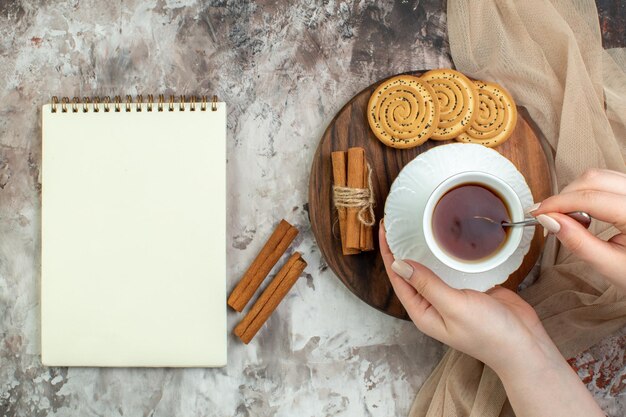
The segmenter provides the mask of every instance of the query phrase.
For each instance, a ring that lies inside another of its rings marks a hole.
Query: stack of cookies
[[[368,105],[368,121],[373,132],[379,140],[388,146],[396,148],[411,148],[422,144],[429,139],[438,140],[456,139],[457,141],[481,144],[488,147],[494,147],[506,141],[514,130],[517,119],[517,111],[514,101],[506,90],[497,84],[483,81],[472,81],[460,72],[450,69],[437,69],[426,72],[420,77],[404,75],[394,77],[381,83],[371,96]]]

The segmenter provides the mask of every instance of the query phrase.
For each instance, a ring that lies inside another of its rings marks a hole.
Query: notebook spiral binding
[[[207,111],[209,101],[206,95],[201,96],[199,101],[196,95],[191,96],[188,102],[185,95],[178,96],[178,101],[174,95],[169,95],[169,100],[165,102],[165,95],[160,94],[155,102],[153,95],[147,95],[147,101],[143,101],[143,95],[137,95],[134,102],[131,95],[126,95],[124,102],[119,95],[114,96],[112,101],[110,96],[98,97],[83,97],[82,100],[78,97],[62,97],[60,102],[58,96],[53,96],[51,102],[51,112],[55,113],[60,110],[61,114],[70,112],[75,113],[92,111],[97,113],[101,111],[106,112],[131,112],[134,106],[136,112],[142,112],[145,108],[145,111],[150,112],[154,111],[161,112],[165,111],[174,112],[178,107],[178,111],[196,111],[197,107],[201,111]],[[210,104],[211,111],[217,111],[217,96],[213,94]]]

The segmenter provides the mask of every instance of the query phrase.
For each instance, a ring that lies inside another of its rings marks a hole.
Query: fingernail
[[[412,266],[405,262],[401,260],[396,260],[392,263],[391,267],[393,271],[406,280],[410,279],[413,273],[413,269]]]
[[[528,214],[532,213],[532,212],[537,210],[540,207],[541,203],[541,202],[537,203],[536,203],[531,206],[530,205],[527,209],[526,207],[525,213]]]
[[[547,233],[546,232],[555,234],[559,232],[561,227],[559,223],[555,219],[544,214],[536,216],[537,221],[544,227],[544,237]]]

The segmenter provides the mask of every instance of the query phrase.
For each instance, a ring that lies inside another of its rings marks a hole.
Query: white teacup
[[[445,265],[461,272],[470,273],[481,273],[492,269],[502,264],[515,252],[521,241],[524,227],[512,227],[508,233],[505,241],[494,253],[483,259],[472,261],[459,259],[446,253],[440,246],[433,234],[432,219],[434,210],[441,197],[450,190],[464,184],[481,184],[496,192],[505,204],[513,222],[522,221],[524,217],[524,211],[518,195],[506,182],[493,175],[477,171],[470,171],[460,173],[448,178],[438,185],[429,197],[425,207],[423,221],[423,228],[426,244],[434,255]]]

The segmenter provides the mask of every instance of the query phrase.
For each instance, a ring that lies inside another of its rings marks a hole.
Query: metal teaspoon
[[[582,211],[578,211],[565,214],[577,221],[586,228],[588,228],[591,222],[592,217],[588,213]],[[524,227],[529,226],[534,226],[538,224],[537,218],[529,218],[519,222],[503,222],[500,224],[504,227],[511,227],[520,226]],[[495,223],[493,219],[486,217],[479,216],[475,216],[475,218],[480,218]]]

